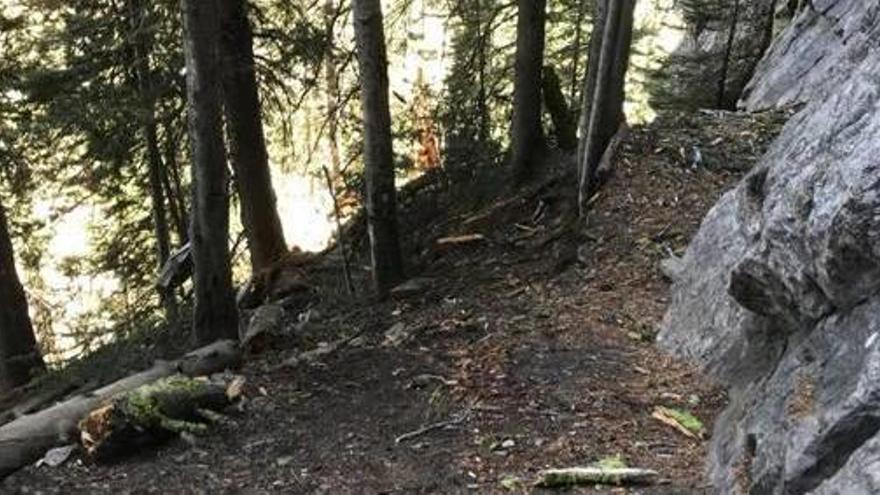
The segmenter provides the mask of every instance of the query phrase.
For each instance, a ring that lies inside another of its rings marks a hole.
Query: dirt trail
[[[13,493],[266,493],[488,493],[527,490],[541,468],[585,465],[616,455],[629,466],[657,469],[665,483],[636,493],[696,493],[707,491],[702,474],[705,441],[687,436],[650,416],[656,405],[687,409],[709,426],[724,398],[696,372],[656,351],[650,344],[667,302],[667,287],[658,264],[671,251],[680,253],[710,205],[758,156],[778,124],[773,117],[702,116],[673,119],[634,132],[627,141],[615,176],[596,200],[586,234],[576,238],[561,228],[572,206],[565,181],[518,200],[493,202],[478,211],[454,211],[422,230],[449,235],[481,233],[486,240],[423,254],[421,276],[431,279],[412,294],[379,306],[322,301],[313,311],[309,334],[294,345],[360,333],[360,338],[315,364],[271,372],[272,367],[295,349],[282,350],[251,362],[244,371],[248,378],[247,403],[213,434],[192,444],[182,441],[109,465],[96,466],[76,458],[60,468],[29,468],[7,480],[0,488]],[[689,143],[704,145],[705,168],[691,169],[684,158]],[[446,426],[415,432],[440,423]]]

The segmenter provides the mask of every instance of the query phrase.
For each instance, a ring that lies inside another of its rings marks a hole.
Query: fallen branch
[[[658,481],[659,473],[649,469],[627,468],[577,467],[558,469],[548,469],[540,472],[535,485],[544,488],[554,488],[578,485],[593,485],[597,484],[616,485],[654,484]]]
[[[47,450],[77,440],[79,435],[78,422],[93,410],[115,397],[166,377],[179,373],[188,376],[202,376],[238,366],[240,359],[240,354],[236,343],[231,341],[221,341],[194,351],[175,361],[159,361],[150,369],[122,379],[92,392],[79,395],[42,411],[16,419],[0,428],[0,479],[41,458]]]
[[[324,357],[334,353],[359,337],[364,332],[360,331],[353,335],[340,338],[324,345],[320,345],[314,349],[303,352],[287,359],[273,369],[276,370],[287,368],[292,368],[302,364],[308,365],[313,363]]]
[[[702,425],[694,425],[693,429],[687,427],[683,422],[683,418],[676,416],[681,416],[682,414],[668,408],[662,407],[656,407],[652,414],[652,417],[665,424],[672,427],[688,437],[693,438],[698,438],[702,437]]]
[[[395,440],[395,444],[399,444],[406,441],[410,440],[439,429],[442,429],[460,424],[468,418],[468,413],[463,413],[449,420],[429,424],[411,432],[405,433],[399,436]]]
[[[486,238],[481,234],[466,234],[466,235],[446,237],[438,239],[435,243],[439,246],[442,246],[464,244],[467,244],[482,241]]]

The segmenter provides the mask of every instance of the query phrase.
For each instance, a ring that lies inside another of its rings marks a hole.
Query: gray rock
[[[820,485],[813,493],[817,495],[845,495],[867,493],[880,493],[880,435],[877,435],[867,442],[852,455],[846,465],[839,471],[837,475]]]
[[[281,338],[284,331],[284,319],[285,313],[283,308],[277,304],[266,304],[257,308],[249,319],[247,325],[240,327],[240,342],[242,347],[247,349],[255,346],[260,347],[269,341]]]
[[[720,104],[725,108],[734,106],[764,53],[773,33],[775,20],[787,21],[787,15],[782,13],[774,17],[774,7],[784,3],[772,0],[739,0],[735,22],[733,17],[734,9],[733,0],[727,3],[708,0],[688,0],[679,2],[653,2],[661,10],[664,5],[670,5],[677,19],[666,24],[665,29],[680,25],[682,41],[670,56],[671,63],[664,64],[651,76],[653,81],[660,81],[651,90],[656,99],[663,104],[683,108],[714,108]],[[735,26],[733,42],[729,48],[731,24]],[[724,91],[719,95],[719,83],[724,74]],[[725,57],[729,62],[724,64]]]
[[[745,106],[752,108],[779,106],[797,101],[808,104],[789,123],[756,168],[711,210],[684,256],[673,287],[672,303],[661,327],[658,344],[678,355],[694,360],[730,387],[730,404],[715,424],[708,466],[714,486],[721,493],[791,494],[810,493],[877,493],[880,486],[880,288],[880,49],[880,4],[872,0],[813,1],[821,16],[806,11],[781,35],[760,67]],[[815,62],[811,67],[802,66],[805,59]]]
[[[814,9],[803,9],[776,41],[757,67],[755,76],[746,87],[739,105],[747,110],[758,110],[807,102],[823,98],[827,94],[835,92],[848,79],[859,62],[865,58],[866,52],[876,48],[880,34],[880,3],[870,0],[813,0]]]

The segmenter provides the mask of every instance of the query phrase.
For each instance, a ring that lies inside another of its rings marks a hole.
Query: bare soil
[[[346,297],[328,281],[300,333],[276,349],[251,359],[242,372],[247,378],[246,401],[209,435],[135,453],[112,464],[94,464],[78,455],[59,468],[29,467],[6,480],[0,488],[7,493],[481,493],[530,492],[537,472],[543,468],[587,465],[616,455],[629,466],[656,469],[664,480],[659,486],[625,488],[581,487],[579,492],[654,493],[711,493],[703,475],[706,439],[692,438],[650,416],[657,405],[690,411],[709,428],[725,397],[698,372],[655,349],[651,344],[668,301],[668,283],[659,271],[659,262],[671,253],[681,254],[709,207],[752,165],[775,133],[781,118],[774,115],[697,114],[689,117],[673,116],[632,132],[623,147],[614,176],[593,202],[586,228],[573,222],[572,180],[567,176],[511,196],[484,201],[478,207],[458,200],[453,188],[439,186],[431,199],[414,199],[405,209],[404,229],[422,287],[381,304]],[[317,362],[284,369],[276,365],[287,357],[346,335],[354,339]],[[433,244],[438,237],[481,233],[485,240],[438,248]],[[687,164],[687,152],[694,143],[702,147],[706,160],[696,169]],[[334,278],[315,272],[315,280]]]

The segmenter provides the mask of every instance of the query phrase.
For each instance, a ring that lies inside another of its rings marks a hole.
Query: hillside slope
[[[96,465],[78,457],[59,468],[31,467],[5,480],[4,489],[19,493],[220,492],[273,493],[411,493],[506,492],[505,486],[527,488],[541,468],[583,465],[618,456],[628,465],[658,469],[665,483],[639,493],[708,492],[703,476],[704,440],[689,437],[651,416],[658,405],[690,411],[708,426],[724,397],[697,372],[652,348],[654,331],[666,306],[668,285],[658,265],[668,252],[681,252],[709,205],[753,164],[777,130],[780,116],[770,113],[753,116],[714,112],[668,117],[650,127],[634,130],[623,146],[616,175],[593,203],[595,209],[583,234],[569,228],[574,208],[574,191],[565,175],[512,196],[495,198],[476,209],[459,199],[460,190],[440,183],[404,202],[409,245],[422,270],[409,291],[382,305],[347,298],[333,287],[339,268],[330,256],[306,271],[320,289],[308,312],[308,323],[289,310],[284,327],[288,336],[251,360],[245,369],[247,402],[210,436],[143,452],[110,465]],[[323,342],[343,342],[340,348],[311,362],[278,369],[278,364]],[[706,159],[702,168],[692,169],[685,160],[685,150],[696,143],[704,147]],[[438,237],[480,233],[482,241],[437,247]]]

